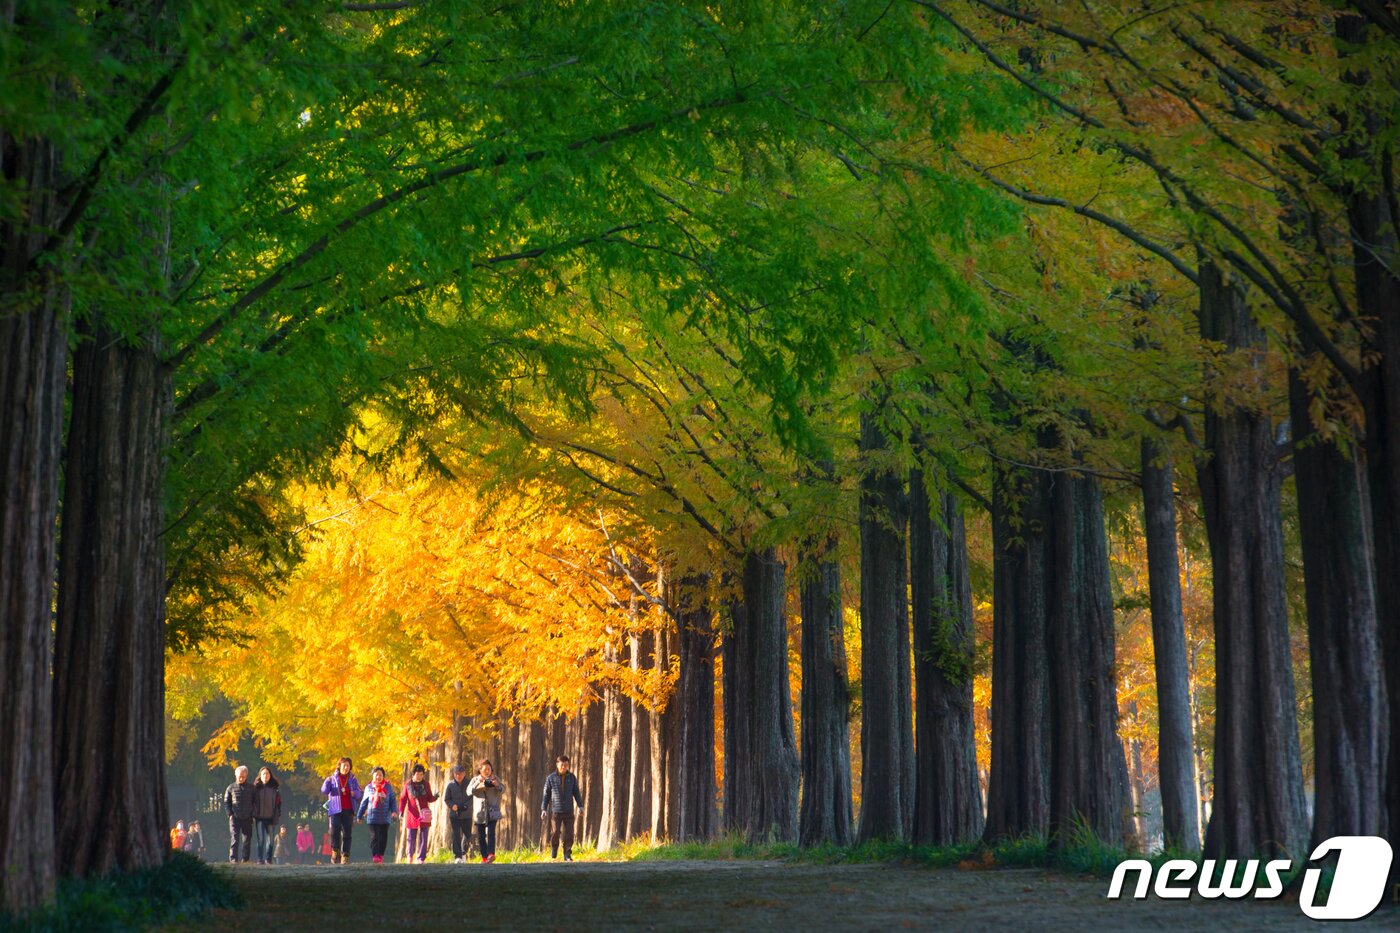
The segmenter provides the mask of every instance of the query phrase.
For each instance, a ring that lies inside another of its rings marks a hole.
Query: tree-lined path
[[[13,0],[0,6],[0,853],[0,914],[53,909],[57,892],[168,871],[174,821],[202,821],[208,855],[222,853],[224,789],[236,764],[278,776],[256,798],[288,827],[327,828],[323,781],[344,755],[363,784],[378,766],[397,787],[420,765],[434,791],[489,758],[504,783],[500,847],[538,846],[540,782],[565,754],[584,788],[575,835],[591,852],[726,839],[799,848],[1037,846],[1040,866],[1073,864],[1072,853],[1303,860],[1327,838],[1400,836],[1400,4],[1394,0],[844,0],[570,0],[422,0],[83,2]],[[763,885],[816,882],[816,869],[772,867]],[[910,884],[946,884],[952,910],[971,879],[930,872]],[[433,803],[429,851],[446,851],[449,813]],[[696,866],[657,879],[682,885],[731,870]],[[1380,895],[1400,898],[1399,861]]]
[[[697,862],[652,863],[500,864],[489,866],[427,865],[375,874],[372,868],[294,868],[283,871],[237,870],[237,885],[249,898],[249,908],[171,929],[251,933],[272,929],[328,931],[362,927],[368,917],[382,918],[396,930],[455,929],[573,931],[596,930],[933,930],[1040,931],[1082,933],[1086,930],[1317,930],[1317,922],[1303,916],[1296,904],[1181,901],[1108,902],[1103,897],[1106,883],[1033,870],[934,870],[878,865],[849,866],[788,865],[771,862]],[[1348,928],[1362,930],[1395,929],[1400,917],[1393,908]]]

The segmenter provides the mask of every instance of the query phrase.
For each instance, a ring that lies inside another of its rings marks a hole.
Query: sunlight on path
[[[261,933],[271,930],[441,930],[446,929],[579,931],[600,929],[619,930],[892,930],[923,929],[1109,931],[1140,929],[1316,930],[1292,903],[1107,902],[1105,880],[1061,877],[1037,870],[956,871],[876,865],[818,866],[755,862],[614,863],[302,867],[234,868],[249,908],[171,929]],[[1400,910],[1391,909],[1347,928],[1351,930],[1400,929]]]

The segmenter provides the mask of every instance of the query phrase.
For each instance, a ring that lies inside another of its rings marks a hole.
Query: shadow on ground
[[[247,908],[166,929],[259,933],[270,931],[433,930],[455,929],[536,931],[641,930],[866,930],[887,932],[908,929],[1106,932],[1122,930],[1318,930],[1293,901],[1107,901],[1105,879],[1082,879],[1031,869],[958,870],[886,865],[796,865],[748,861],[706,862],[453,865],[242,866],[226,868],[248,900]],[[1400,930],[1400,909],[1390,907],[1346,928]]]

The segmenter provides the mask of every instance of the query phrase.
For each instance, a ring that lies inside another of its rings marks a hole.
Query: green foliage
[[[24,933],[122,933],[145,929],[151,926],[201,917],[216,909],[236,909],[242,906],[242,899],[227,878],[210,865],[188,854],[177,852],[161,867],[92,879],[65,879],[60,882],[54,904],[17,917],[0,915],[0,929]]]

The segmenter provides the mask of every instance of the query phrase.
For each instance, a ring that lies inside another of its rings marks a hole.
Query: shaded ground
[[[1120,930],[1253,930],[1318,929],[1293,903],[1175,901],[1107,902],[1105,880],[1072,878],[1032,869],[965,870],[879,865],[791,865],[771,862],[721,861],[544,864],[231,867],[249,908],[168,929],[260,933],[272,930],[571,930],[784,930],[796,928],[887,931],[908,929],[1057,930],[1098,933]],[[1347,929],[1400,929],[1400,909],[1388,908]]]

